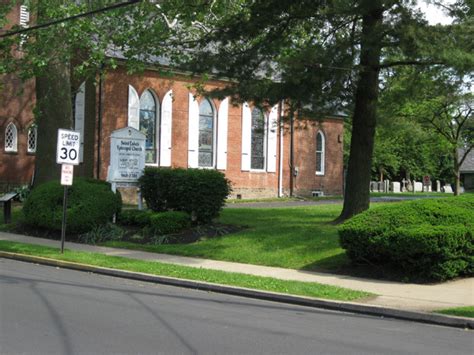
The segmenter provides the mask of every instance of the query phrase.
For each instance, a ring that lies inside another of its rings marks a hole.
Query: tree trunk
[[[458,159],[459,159],[458,155],[457,146],[456,146],[453,152],[453,171],[455,179],[454,193],[455,197],[460,195],[460,190],[461,186],[460,181],[460,165]]]
[[[362,26],[360,72],[357,84],[350,151],[347,176],[347,183],[345,192],[343,210],[335,222],[339,223],[369,208],[369,187],[371,175],[371,166],[375,136],[376,118],[376,107],[378,98],[379,72],[381,49],[383,9],[380,1],[365,0],[360,6],[365,9]]]
[[[36,79],[36,100],[37,110],[36,121],[38,125],[38,136],[36,157],[35,164],[35,177],[34,186],[48,181],[60,179],[60,168],[56,161],[57,132],[59,128],[72,129],[72,104],[70,74],[70,65],[61,58],[55,58],[54,53],[50,53],[50,60],[43,72]],[[37,22],[40,23],[48,20],[45,9],[50,5],[40,0],[38,4]],[[62,46],[61,38],[57,38],[56,46]],[[41,37],[41,30],[37,33]],[[51,47],[50,51],[54,51],[54,47]]]
[[[37,106],[38,114],[37,118],[38,128],[38,141],[35,168],[35,186],[42,183],[52,180],[59,180],[60,176],[60,168],[56,161],[57,132],[59,128],[67,129],[71,129],[72,125],[72,111],[70,77],[69,66],[63,63],[58,64],[50,64],[42,75],[36,79],[36,88]]]

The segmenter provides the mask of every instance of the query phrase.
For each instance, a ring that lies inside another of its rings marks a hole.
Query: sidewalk
[[[439,309],[474,305],[474,278],[470,278],[432,285],[407,284],[403,283],[358,278],[347,276],[262,266],[178,256],[96,246],[66,242],[65,248],[72,250],[93,252],[122,257],[183,265],[187,266],[270,277],[279,279],[305,281],[337,286],[374,293],[379,296],[361,303],[411,311],[420,311],[427,312]],[[0,232],[0,240],[6,240],[55,247],[59,247],[60,241],[30,237],[8,233]]]

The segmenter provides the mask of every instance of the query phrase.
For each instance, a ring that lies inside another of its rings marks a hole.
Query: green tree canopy
[[[400,0],[372,0],[350,1],[343,0],[305,1],[277,0],[236,2],[195,0],[191,1],[174,1],[176,16],[183,14],[189,18],[190,10],[201,26],[198,31],[181,31],[179,35],[192,45],[177,48],[187,53],[187,67],[195,72],[230,78],[234,80],[229,87],[215,91],[215,95],[231,95],[240,99],[272,103],[286,99],[291,103],[290,109],[298,109],[300,116],[320,117],[324,114],[345,110],[352,113],[352,135],[343,212],[338,220],[343,220],[368,208],[369,202],[369,187],[376,123],[377,107],[381,74],[400,66],[441,66],[455,68],[458,73],[464,74],[474,69],[474,54],[472,9],[467,2],[461,1],[446,7],[458,20],[449,26],[431,26],[415,6],[416,1]]]

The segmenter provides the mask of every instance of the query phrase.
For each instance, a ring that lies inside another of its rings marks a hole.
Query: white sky
[[[426,17],[430,24],[448,24],[452,22],[452,18],[448,17],[440,8],[433,5],[429,4],[424,0],[419,0],[418,7],[425,13]],[[454,0],[442,0],[442,2],[446,4],[450,4],[454,2]]]

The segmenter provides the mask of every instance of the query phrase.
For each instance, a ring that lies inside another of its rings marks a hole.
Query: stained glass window
[[[36,152],[37,140],[37,129],[35,126],[31,126],[28,130],[27,145],[27,149],[28,153],[34,153]]]
[[[142,95],[140,99],[140,131],[145,134],[146,138],[145,145],[145,162],[148,164],[157,164],[157,118],[156,101],[152,93],[147,89]]]
[[[10,152],[17,152],[17,130],[16,126],[12,123],[11,123],[6,127],[5,134],[5,151]]]
[[[213,161],[214,149],[214,111],[211,104],[208,99],[204,99],[200,105],[199,114],[199,156],[198,165],[201,167],[213,167],[214,163]]]
[[[324,173],[325,157],[325,140],[324,136],[322,132],[318,132],[316,138],[316,174],[321,175],[325,174]]]
[[[265,167],[265,117],[262,111],[258,108],[254,108],[252,112],[251,133],[251,169],[259,170],[263,170]]]

